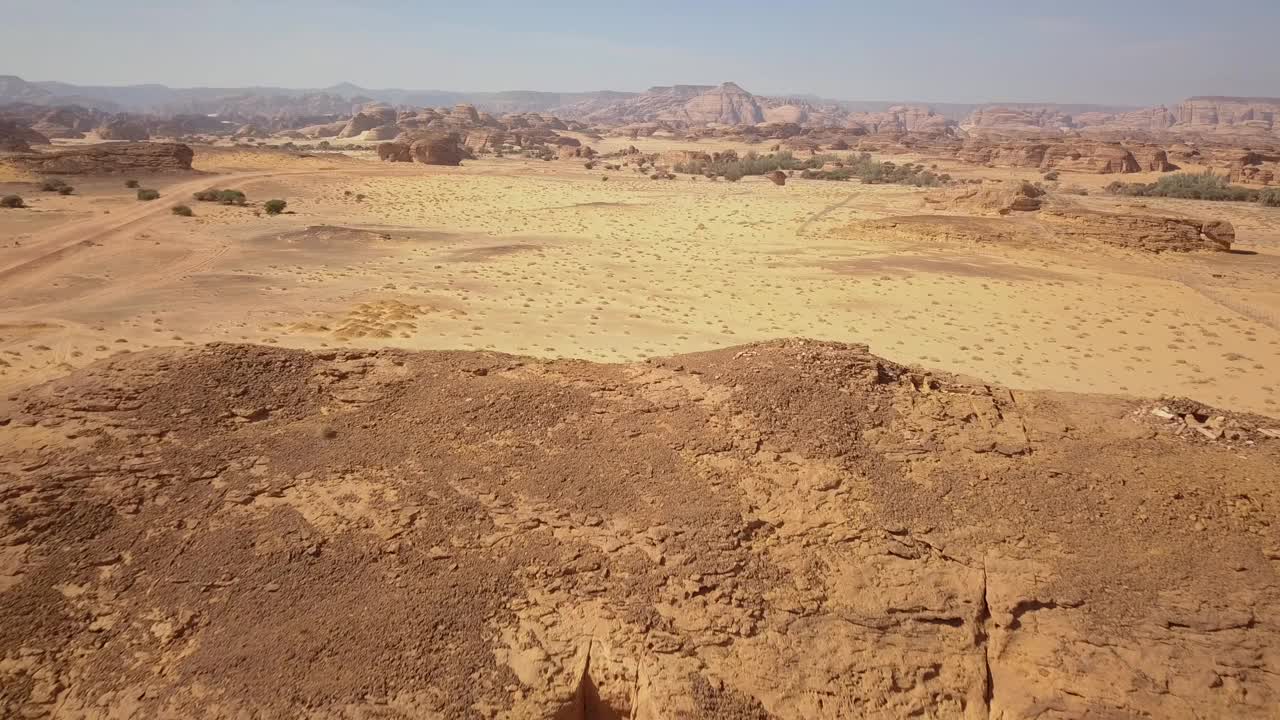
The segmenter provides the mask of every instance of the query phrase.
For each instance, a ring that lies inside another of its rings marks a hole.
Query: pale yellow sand
[[[35,209],[0,215],[0,385],[22,385],[121,350],[218,340],[263,342],[302,347],[357,345],[500,350],[537,355],[621,361],[795,335],[866,343],[883,356],[1032,388],[1185,395],[1228,407],[1280,414],[1280,212],[1246,205],[1161,201],[1180,212],[1231,219],[1239,230],[1239,247],[1258,254],[1140,255],[1095,245],[1064,249],[993,245],[942,245],[850,233],[842,229],[857,220],[926,212],[920,189],[795,180],[780,188],[758,177],[735,183],[694,180],[654,181],[633,172],[586,171],[580,161],[480,160],[458,168],[388,165],[356,159],[228,150],[198,155],[197,167],[231,177],[177,178],[156,185],[166,196],[144,208],[115,180],[85,185],[82,194],[66,198],[25,191]],[[209,186],[238,187],[256,201],[285,197],[293,214],[270,218],[239,208],[190,202],[190,191]],[[1063,183],[1099,188],[1114,177],[1064,174]],[[673,140],[609,141],[655,151],[681,146]],[[1080,201],[1103,210],[1130,202],[1094,194]],[[167,207],[179,200],[193,205],[196,218],[172,217]],[[372,232],[303,231],[310,226],[339,226]],[[1020,178],[1015,172],[968,168],[964,172]]]

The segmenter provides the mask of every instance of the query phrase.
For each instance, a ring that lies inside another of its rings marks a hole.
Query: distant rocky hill
[[[15,76],[0,76],[0,106],[49,107],[77,106],[94,113],[136,113],[162,117],[212,115],[240,123],[254,123],[270,128],[298,127],[350,117],[371,101],[399,108],[450,107],[466,103],[491,114],[544,113],[603,127],[656,123],[667,128],[752,125],[770,123],[861,129],[870,132],[940,132],[956,126],[976,133],[1057,133],[1065,130],[1114,131],[1163,131],[1280,137],[1280,98],[1196,96],[1172,106],[1145,107],[1050,103],[977,104],[850,101],[834,101],[806,95],[776,96],[755,95],[736,84],[655,86],[641,93],[610,91],[568,93],[533,91],[512,91],[480,93],[433,90],[371,89],[344,82],[321,90],[268,87],[228,88],[173,88],[154,84],[127,86],[80,86],[57,82],[30,82]]]
[[[1072,113],[1063,105],[995,105],[976,108],[960,126],[967,130],[1033,132],[1071,130],[1075,129],[1163,131],[1198,133],[1251,134],[1262,136],[1280,136],[1280,98],[1199,96],[1189,98],[1172,108],[1161,106],[1142,108],[1116,109],[1100,108]]]

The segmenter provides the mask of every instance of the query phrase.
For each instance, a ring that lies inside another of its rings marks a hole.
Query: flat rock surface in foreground
[[[1278,445],[1262,418],[1231,418],[1232,431],[1216,441],[1150,412],[1155,403],[1106,397],[1012,391],[904,369],[847,344],[783,341],[634,364],[541,361],[490,353],[359,351],[313,353],[240,344],[120,355],[0,402],[0,716],[88,718],[633,718],[1064,717],[1265,718],[1280,704],[1280,539],[1276,536]]]

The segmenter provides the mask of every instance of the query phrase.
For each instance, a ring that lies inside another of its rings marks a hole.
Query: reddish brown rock
[[[377,150],[380,160],[388,162],[411,162],[413,158],[409,145],[404,143],[394,142],[384,142],[379,145]]]
[[[781,186],[785,186],[787,179],[787,174],[780,170],[775,170],[765,176],[776,185]]]
[[[420,136],[411,143],[410,149],[413,159],[422,164],[454,166],[460,165],[465,156],[461,138],[457,133],[440,133]]]

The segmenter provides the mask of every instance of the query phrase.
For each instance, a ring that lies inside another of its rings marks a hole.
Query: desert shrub
[[[151,189],[138,189],[136,196],[139,201],[151,201],[160,198],[160,194],[157,190]]]
[[[1216,201],[1259,201],[1260,191],[1230,184],[1226,178],[1213,174],[1211,170],[1200,173],[1175,173],[1163,176],[1153,183],[1127,183],[1120,181],[1114,181],[1105,188],[1108,193],[1118,195],[1140,197],[1165,197],[1183,199],[1194,199]]]
[[[1046,172],[1043,176],[1044,180],[1049,181],[1056,181],[1060,178],[1058,171],[1052,170],[1053,171]]]
[[[179,204],[172,207],[171,211],[173,215],[185,217],[192,217],[194,213],[190,207],[184,204]]]
[[[131,189],[135,189],[139,188],[140,184],[138,180],[130,179],[125,181],[125,187]]]
[[[64,185],[57,190],[60,195],[71,195],[74,191],[74,187],[69,185]]]
[[[67,187],[67,183],[63,180],[55,178],[52,178],[43,180],[40,186],[40,191],[51,192],[59,192],[62,188]]]
[[[0,197],[0,208],[21,208],[25,207],[23,199],[17,195],[8,195],[6,196]]]
[[[739,181],[744,175],[742,169],[735,163],[725,168],[721,174],[727,181],[734,182]]]
[[[217,202],[224,205],[244,205],[246,201],[246,197],[244,193],[240,191],[232,189],[207,189],[193,194],[193,198],[198,201],[207,202]]]
[[[269,215],[277,215],[283,212],[287,205],[287,201],[280,199],[273,199],[265,202],[263,206],[264,211]]]
[[[229,205],[244,205],[246,201],[246,196],[242,191],[231,189],[227,189],[218,191],[217,200],[220,204]]]
[[[1258,192],[1258,203],[1265,207],[1280,207],[1280,188],[1266,188]]]

